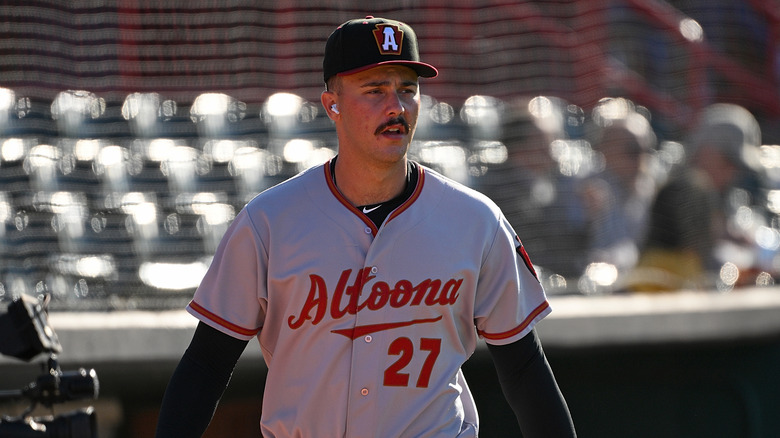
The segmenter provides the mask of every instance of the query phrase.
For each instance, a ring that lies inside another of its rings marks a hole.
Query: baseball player
[[[161,408],[156,437],[200,437],[206,428],[247,341],[257,337],[268,369],[260,425],[262,437],[477,437],[479,416],[460,367],[473,353],[481,336],[489,345],[506,398],[516,414],[525,437],[574,437],[572,418],[535,334],[534,325],[551,310],[522,244],[499,209],[488,198],[406,158],[420,108],[420,77],[435,78],[437,69],[420,61],[415,33],[405,23],[371,16],[342,23],[327,40],[323,65],[326,88],[320,99],[337,130],[339,155],[260,194],[240,212],[224,236],[211,265],[187,310],[201,321],[170,382]]]

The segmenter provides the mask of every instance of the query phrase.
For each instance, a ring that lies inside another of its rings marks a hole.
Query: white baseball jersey
[[[268,369],[261,419],[263,437],[477,437],[478,423],[476,408],[460,368],[475,350],[479,335],[492,344],[508,344],[525,336],[551,309],[518,238],[495,204],[481,194],[421,166],[414,195],[389,215],[379,229],[337,191],[328,164],[312,168],[256,196],[238,215],[224,237],[209,269],[187,310],[208,325],[244,341],[257,336]]]

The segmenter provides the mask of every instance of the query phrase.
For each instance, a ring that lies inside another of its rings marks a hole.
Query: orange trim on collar
[[[408,199],[400,206],[387,217],[386,222],[390,221],[399,215],[406,210],[418,199],[421,194],[424,183],[425,174],[422,166],[418,163],[416,167],[418,174],[418,178],[416,186],[414,191]]]
[[[352,205],[340,191],[334,181],[334,176],[331,170],[331,158],[324,166],[325,178],[329,189],[336,199],[351,211],[357,215],[371,230],[374,237],[378,233],[378,229],[372,220],[359,209]],[[418,163],[416,167],[418,174],[418,180],[414,191],[406,201],[389,215],[385,222],[388,222],[398,216],[412,205],[420,196],[424,185],[425,173],[422,166]]]
[[[374,237],[378,233],[378,229],[371,219],[369,218],[349,202],[346,198],[340,191],[336,185],[331,170],[331,159],[324,166],[326,182],[331,192],[337,199],[342,204],[359,217],[371,230]]]

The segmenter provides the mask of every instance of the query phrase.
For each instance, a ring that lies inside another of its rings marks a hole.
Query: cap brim
[[[354,69],[338,73],[337,76],[342,76],[354,74],[363,71],[380,66],[387,65],[400,65],[408,67],[414,70],[420,77],[429,78],[435,78],[438,74],[438,70],[430,64],[415,61],[395,60],[391,60],[367,65]]]

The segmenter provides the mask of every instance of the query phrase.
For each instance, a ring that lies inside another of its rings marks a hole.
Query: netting
[[[692,156],[691,137],[704,110],[714,103],[728,102],[748,109],[762,130],[752,163],[741,156],[727,159],[740,162],[740,181],[718,206],[731,238],[706,237],[718,252],[716,269],[733,266],[742,278],[733,281],[719,274],[707,285],[727,288],[743,284],[770,284],[778,273],[776,203],[780,107],[778,99],[780,19],[777,2],[596,0],[504,1],[359,2],[247,1],[115,2],[43,0],[0,4],[0,222],[0,295],[53,292],[60,307],[178,307],[191,293],[225,227],[245,201],[261,190],[337,152],[332,126],[319,107],[322,51],[326,37],[338,23],[367,14],[390,17],[410,23],[419,36],[422,58],[441,70],[438,79],[422,81],[424,110],[411,157],[494,197],[502,206],[541,269],[549,292],[592,293],[621,290],[639,262],[652,219],[652,206],[661,188]],[[534,160],[538,136],[542,137],[538,159],[550,165],[542,177],[521,168]],[[628,181],[608,173],[613,157],[623,158]],[[614,187],[631,187],[633,195],[616,193]],[[691,281],[674,287],[695,287]],[[609,142],[630,146],[615,149]]]

